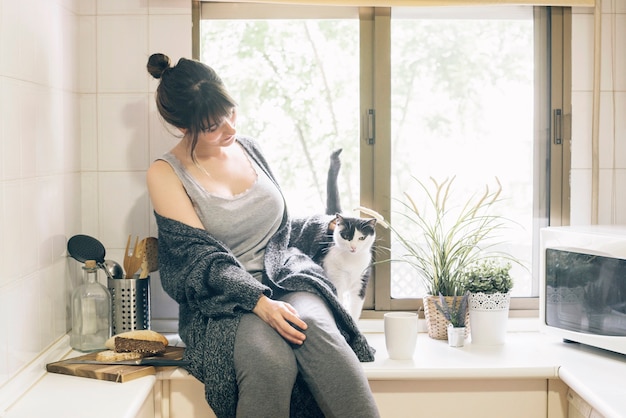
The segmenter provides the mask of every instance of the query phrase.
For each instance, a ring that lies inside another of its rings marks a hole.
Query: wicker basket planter
[[[423,297],[425,319],[427,324],[428,334],[430,338],[441,340],[448,340],[448,321],[443,314],[437,309],[435,304],[439,297],[431,295],[428,295]],[[465,338],[470,334],[470,322],[469,311],[467,312],[465,322]],[[445,296],[444,298],[449,305],[452,305],[454,297],[452,296]]]

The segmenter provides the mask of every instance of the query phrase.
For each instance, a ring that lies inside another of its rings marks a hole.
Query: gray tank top
[[[248,155],[248,158],[257,174],[257,180],[248,190],[231,198],[226,198],[214,195],[206,191],[186,169],[174,155],[168,152],[160,158],[170,164],[181,181],[204,227],[212,236],[226,245],[249,272],[257,279],[261,281],[264,261],[265,248],[269,240],[279,228],[282,220],[284,209],[284,201],[282,195],[276,186],[261,168]]]

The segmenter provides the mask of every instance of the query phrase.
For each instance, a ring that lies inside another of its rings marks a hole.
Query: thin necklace
[[[210,173],[202,166],[198,163],[196,158],[195,151],[192,160],[195,166],[200,170],[208,177],[211,179],[212,179],[212,177]]]

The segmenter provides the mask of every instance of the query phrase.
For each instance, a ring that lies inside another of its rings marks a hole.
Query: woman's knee
[[[265,383],[269,381],[275,383],[283,382],[286,386],[294,384],[298,370],[296,360],[292,348],[278,333],[262,321],[258,322],[253,320],[254,325],[250,326],[249,320],[238,332],[235,344],[235,366],[238,380],[246,378]]]

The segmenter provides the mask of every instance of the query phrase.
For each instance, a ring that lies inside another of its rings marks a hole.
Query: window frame
[[[535,185],[535,199],[534,218],[538,223],[546,219],[548,225],[569,225],[570,201],[569,176],[571,161],[571,7],[535,7],[535,21],[543,24],[536,25],[536,39],[548,39],[546,72],[537,71],[535,90],[550,88],[549,105],[541,106],[536,102],[535,126],[537,151],[534,161]],[[360,97],[361,129],[360,164],[361,170],[360,194],[362,206],[376,208],[384,217],[389,217],[391,201],[383,196],[390,196],[391,156],[391,72],[390,51],[391,7],[358,7],[360,34],[360,75],[361,93]],[[398,310],[424,311],[421,298],[391,299],[389,263],[375,264],[362,315],[363,319],[380,318],[384,312]],[[210,3],[210,7],[240,18],[286,18],[300,16],[305,7],[308,17],[324,18],[325,6],[250,4],[243,5],[237,2]],[[537,317],[539,310],[539,296],[511,298],[510,317]],[[208,2],[193,1],[192,13],[193,27],[192,53],[195,59],[200,58],[200,21]],[[537,230],[533,239],[533,295],[539,295],[539,238]],[[367,146],[368,111],[375,109],[376,122],[374,126],[375,143]],[[389,230],[378,229],[379,246],[390,248],[391,239]],[[353,17],[355,8],[346,8],[345,17]],[[271,13],[261,17],[258,11],[271,9]],[[561,142],[557,143],[555,133],[561,134]],[[331,6],[334,18],[338,9]],[[544,24],[547,18],[551,25]],[[557,108],[561,116],[557,117]]]

